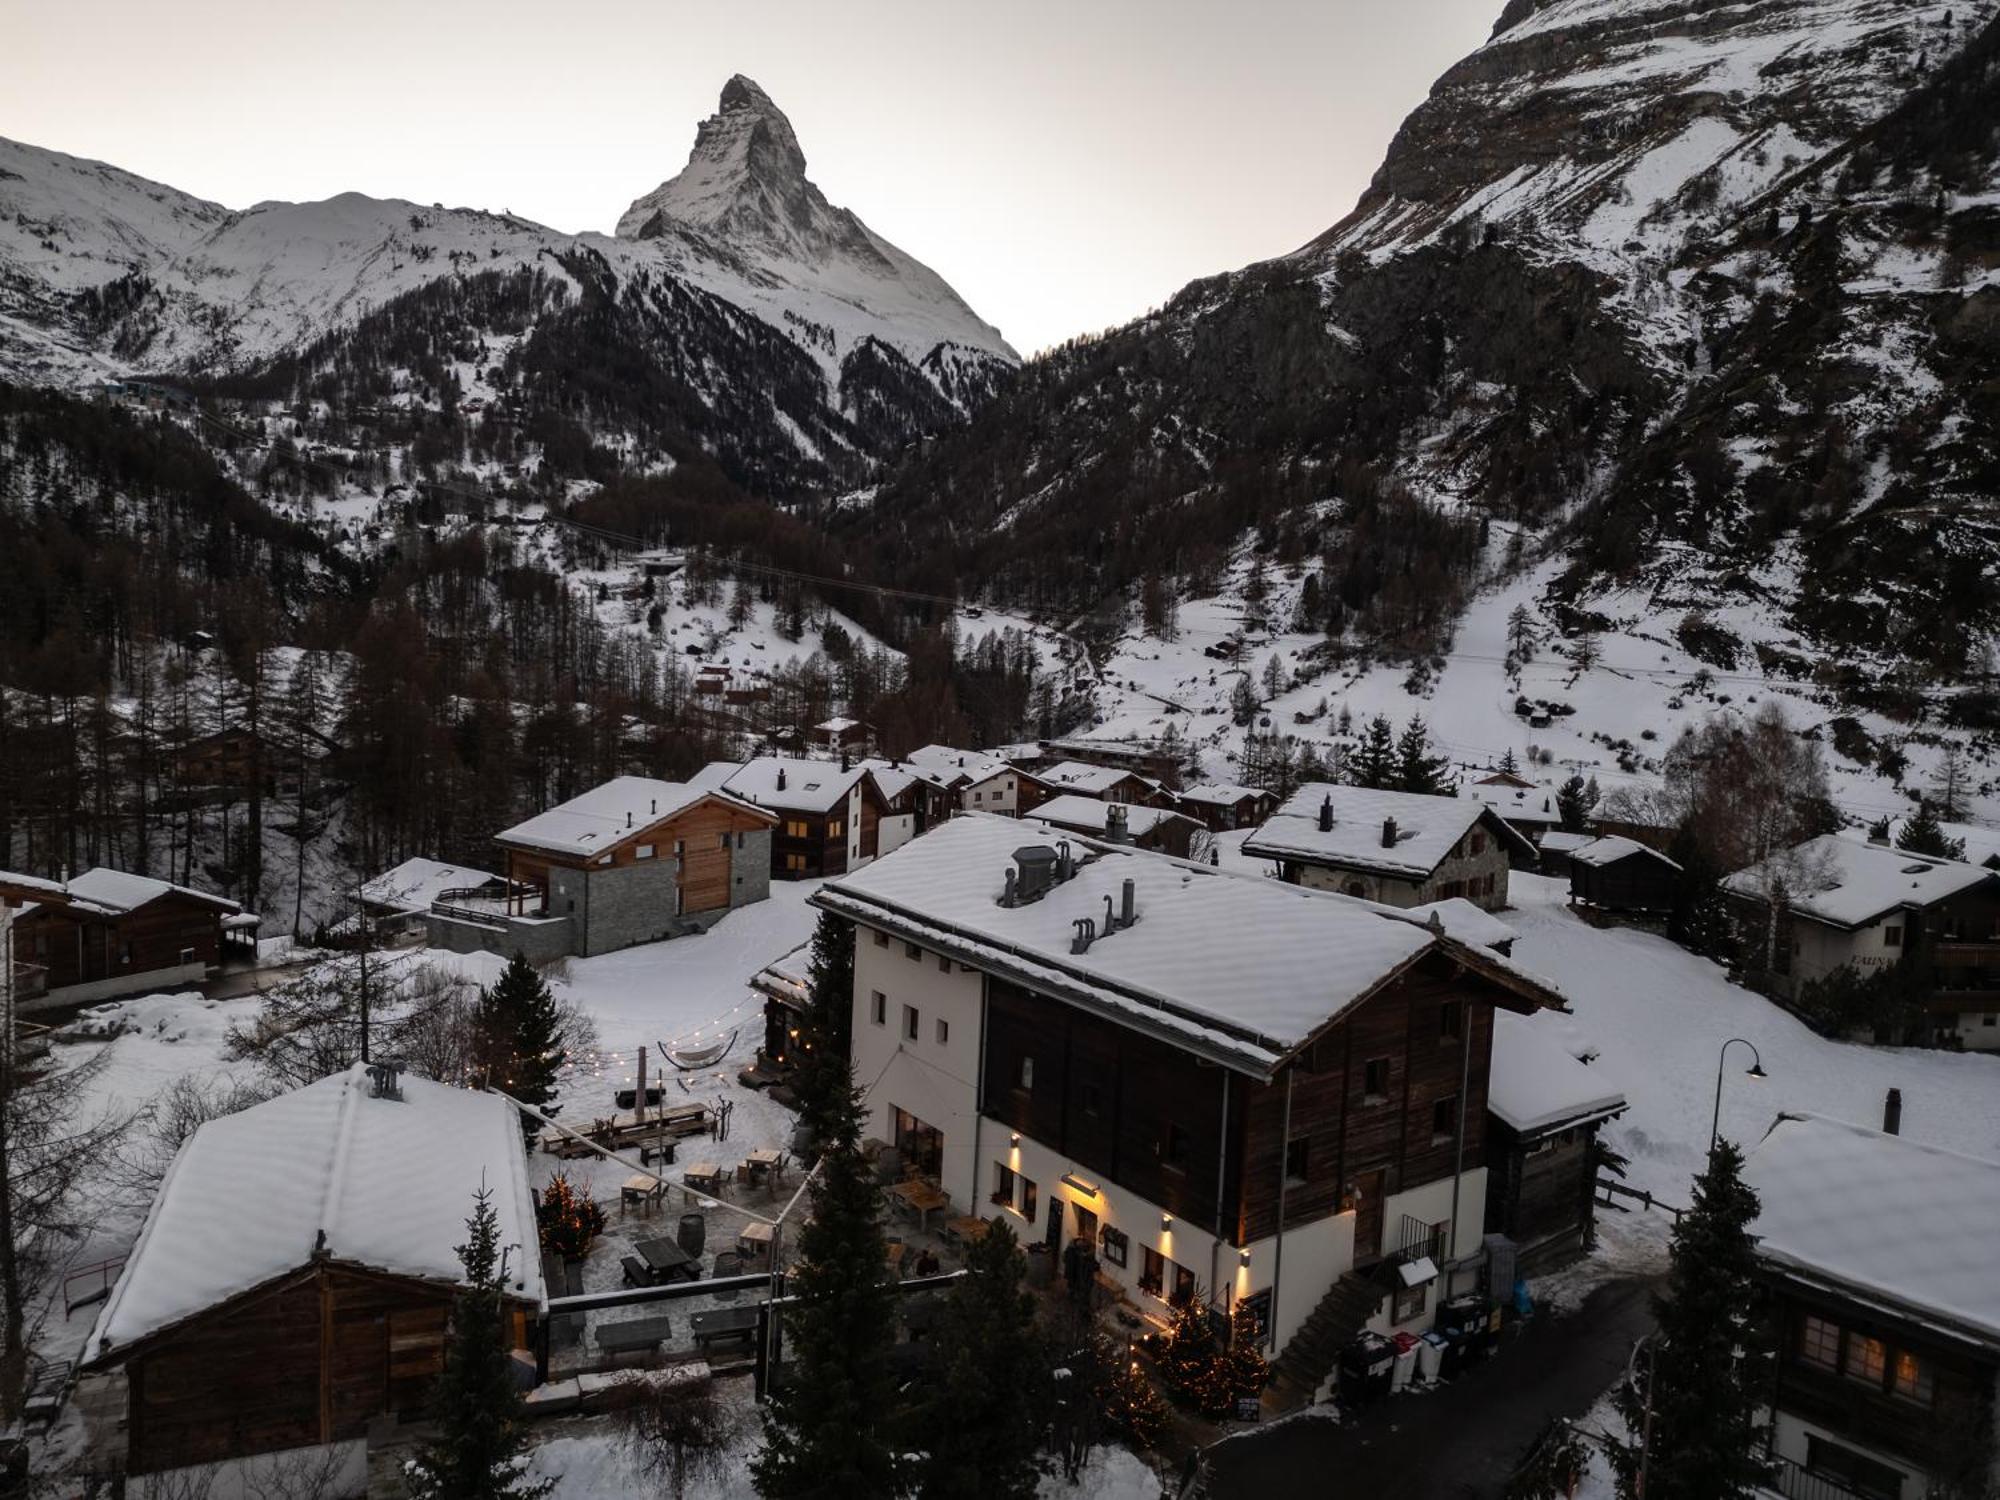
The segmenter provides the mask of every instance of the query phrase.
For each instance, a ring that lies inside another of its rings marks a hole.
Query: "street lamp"
[[[1731,1037],[1724,1042],[1718,1056],[1718,1068],[1709,1153],[1713,1157],[1719,1132],[1719,1116],[1724,1070],[1724,1061],[1729,1046],[1740,1043],[1750,1048],[1753,1054],[1753,1064],[1746,1072],[1746,1077],[1761,1080],[1769,1076],[1761,1066],[1761,1058],[1754,1044],[1740,1037]]]

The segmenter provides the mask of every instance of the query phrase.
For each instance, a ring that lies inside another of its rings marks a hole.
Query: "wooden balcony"
[[[12,986],[14,1001],[19,1002],[41,998],[47,993],[49,972],[47,966],[21,962],[15,962],[12,971]]]

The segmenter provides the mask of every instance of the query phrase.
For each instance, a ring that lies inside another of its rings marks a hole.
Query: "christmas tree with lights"
[[[580,1260],[586,1256],[592,1242],[602,1231],[606,1221],[602,1208],[586,1194],[578,1192],[564,1174],[553,1175],[542,1192],[537,1214],[543,1250],[566,1260]]]
[[[1262,1349],[1263,1331],[1258,1320],[1245,1302],[1238,1300],[1232,1312],[1229,1348],[1219,1361],[1226,1367],[1232,1400],[1259,1396],[1270,1375]]]

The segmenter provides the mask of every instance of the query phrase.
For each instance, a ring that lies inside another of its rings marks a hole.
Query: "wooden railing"
[[[47,993],[48,970],[47,966],[17,961],[13,966],[12,975],[13,994],[17,1001],[40,998]]]
[[[1601,1206],[1625,1209],[1625,1205],[1613,1200],[1620,1198],[1636,1201],[1646,1208],[1666,1212],[1678,1220],[1686,1210],[1656,1199],[1649,1191],[1632,1188],[1608,1178],[1600,1176],[1597,1181],[1598,1202]]]

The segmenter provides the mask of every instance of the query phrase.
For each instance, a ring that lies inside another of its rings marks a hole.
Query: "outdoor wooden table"
[[[621,1183],[621,1213],[626,1205],[636,1203],[647,1206],[657,1202],[662,1195],[663,1185],[660,1179],[647,1174],[634,1174]]]
[[[921,1229],[927,1231],[930,1214],[949,1208],[950,1198],[934,1185],[921,1179],[914,1179],[893,1185],[890,1190],[904,1205],[906,1209],[916,1215]]]
[[[723,1169],[711,1162],[690,1163],[684,1172],[684,1180],[689,1186],[713,1193],[722,1192]]]
[[[720,1342],[749,1342],[754,1340],[759,1320],[759,1312],[755,1307],[719,1309],[694,1313],[689,1320],[691,1334],[696,1347],[708,1347]]]
[[[747,1162],[754,1167],[768,1168],[776,1166],[783,1153],[775,1149],[762,1148],[750,1151],[746,1158]]]
[[[671,1319],[663,1315],[598,1325],[595,1331],[595,1341],[601,1349],[614,1353],[656,1348],[671,1336]]]
[[[672,1239],[656,1238],[637,1242],[632,1247],[652,1270],[657,1281],[694,1280],[699,1278],[699,1261],[684,1250]]]
[[[943,1237],[963,1248],[967,1248],[985,1233],[987,1220],[971,1215],[962,1215],[946,1219],[940,1226],[940,1232]]]
[[[740,1253],[754,1259],[761,1259],[770,1255],[775,1225],[754,1221],[745,1226],[738,1236],[737,1246]]]

